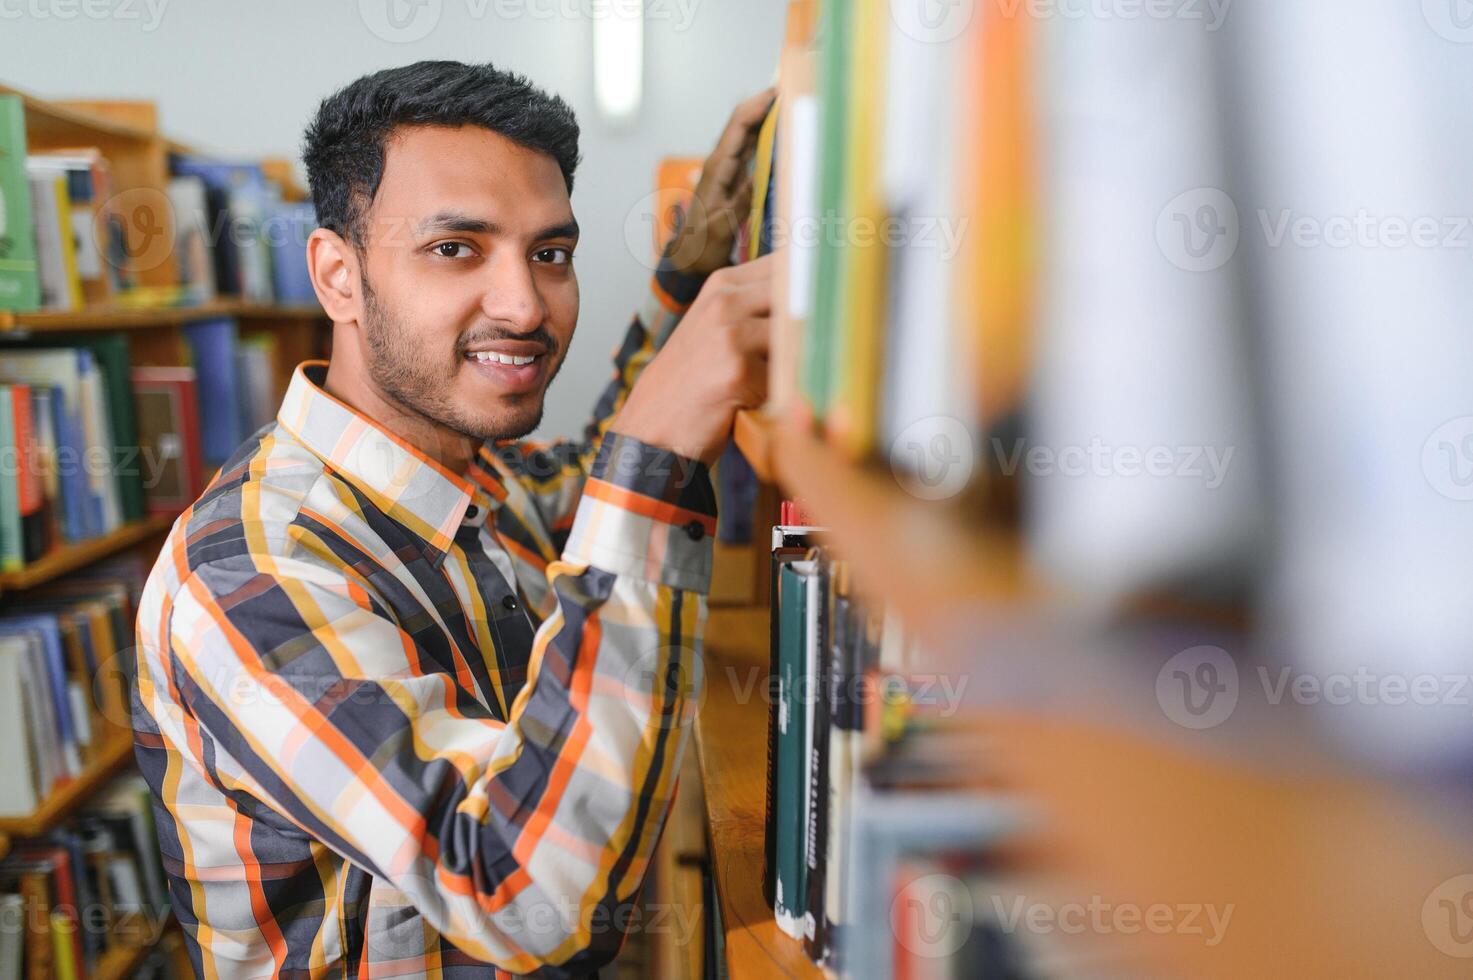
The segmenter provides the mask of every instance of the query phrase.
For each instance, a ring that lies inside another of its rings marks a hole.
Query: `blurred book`
[[[26,171],[27,146],[23,102],[19,96],[0,93],[0,310],[34,310],[41,306],[41,290],[36,258],[30,189]]]
[[[148,512],[155,515],[177,513],[189,507],[204,490],[202,449],[200,439],[196,373],[193,368],[143,367],[132,370],[133,390],[138,421],[140,454],[149,480],[144,486]]]

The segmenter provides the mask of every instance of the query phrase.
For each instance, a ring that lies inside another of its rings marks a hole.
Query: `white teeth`
[[[514,355],[485,351],[472,352],[472,356],[480,362],[485,363],[499,363],[511,366],[520,366],[532,363],[536,359],[536,355],[524,356]]]

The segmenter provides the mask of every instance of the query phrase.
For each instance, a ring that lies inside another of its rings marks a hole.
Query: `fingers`
[[[757,130],[767,115],[775,95],[775,89],[769,88],[737,104],[711,158],[739,156],[746,143],[755,141]]]
[[[763,283],[770,289],[778,262],[782,260],[783,252],[775,251],[746,262],[724,269],[721,273],[725,282],[735,285],[743,285],[755,282]]]
[[[735,324],[733,334],[737,346],[747,357],[761,359],[765,370],[766,358],[770,350],[771,332],[771,318],[765,314],[742,319]]]

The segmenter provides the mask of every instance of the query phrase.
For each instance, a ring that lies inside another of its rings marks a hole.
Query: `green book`
[[[807,883],[806,841],[808,801],[808,716],[811,711],[813,694],[807,678],[807,652],[810,628],[810,589],[816,587],[815,562],[800,561],[781,566],[780,599],[778,721],[774,816],[776,844],[776,879],[774,916],[779,928],[794,938],[803,939]]]
[[[18,482],[21,468],[13,463],[17,444],[14,422],[13,389],[8,385],[0,385],[0,459],[6,459],[12,464],[0,466],[0,570],[13,571],[23,568],[24,560]]]
[[[817,420],[823,421],[836,394],[837,380],[834,375],[835,345],[841,341],[841,267],[846,255],[847,220],[850,216],[843,213],[847,199],[845,187],[849,90],[848,67],[853,14],[848,3],[836,2],[822,5],[818,39],[820,51],[820,134],[817,199],[821,225],[817,248],[813,307],[804,338],[799,384]]]
[[[41,291],[36,255],[30,192],[26,171],[27,146],[23,104],[19,95],[0,95],[0,310],[35,310],[41,306]]]

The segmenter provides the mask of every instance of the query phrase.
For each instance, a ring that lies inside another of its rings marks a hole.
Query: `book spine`
[[[0,209],[0,279],[0,310],[36,310],[41,301],[29,183],[26,171],[27,150],[23,102],[19,96],[0,93],[0,200],[4,201]]]
[[[805,831],[807,871],[805,909],[805,947],[811,959],[822,963],[826,950],[825,905],[827,876],[838,871],[827,862],[830,726],[829,696],[831,607],[833,578],[831,561],[820,551],[816,574],[812,582],[814,613],[814,642],[809,651],[809,674],[811,685],[808,697],[812,720],[811,748],[809,752],[808,811]]]

